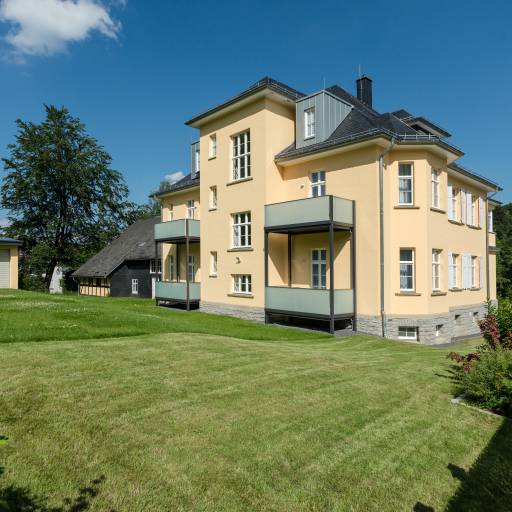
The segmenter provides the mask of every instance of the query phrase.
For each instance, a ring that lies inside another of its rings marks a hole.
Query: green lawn
[[[452,386],[445,350],[359,336],[342,339],[194,313],[187,315],[153,307],[152,302],[109,299],[55,298],[37,294],[4,292],[0,302],[0,339],[13,342],[0,344],[0,511],[45,512],[93,510],[98,511],[251,510],[394,511],[508,511],[512,502],[512,427],[508,422],[450,402]]]

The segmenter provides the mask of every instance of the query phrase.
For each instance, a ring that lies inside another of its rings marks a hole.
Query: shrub
[[[472,363],[470,371],[461,373],[461,383],[464,390],[475,401],[481,406],[508,415],[512,414],[512,351],[504,348],[498,348],[498,349],[482,353],[479,358]]]

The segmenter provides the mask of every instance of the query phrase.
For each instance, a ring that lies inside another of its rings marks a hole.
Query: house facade
[[[155,294],[156,283],[161,272],[161,263],[160,254],[156,252],[154,241],[154,227],[160,222],[160,218],[154,217],[136,222],[130,226],[118,237],[91,258],[71,275],[78,281],[78,294],[83,295],[105,297],[121,297],[154,298]]]
[[[331,332],[347,326],[361,332],[434,344],[479,332],[477,322],[483,315],[486,301],[496,299],[495,235],[492,231],[492,195],[500,189],[497,184],[457,164],[463,152],[446,141],[451,134],[426,118],[403,110],[381,114],[372,107],[372,81],[366,77],[358,79],[356,97],[337,85],[309,95],[266,77],[235,97],[189,120],[186,124],[199,130],[199,141],[191,146],[192,172],[182,180],[155,193],[162,205],[162,221],[155,226],[155,240],[162,248],[162,280],[156,284],[156,299],[163,303],[180,303],[208,311],[267,321],[298,318],[326,322]]]
[[[20,248],[22,245],[22,241],[7,237],[0,237],[0,288],[18,289],[18,275],[19,253]]]

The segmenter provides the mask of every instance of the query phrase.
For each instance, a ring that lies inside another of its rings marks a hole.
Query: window
[[[168,208],[169,212],[169,221],[173,221],[174,219],[174,215],[173,204],[170,204]]]
[[[441,250],[434,249],[432,252],[432,291],[441,291]]]
[[[211,188],[210,186],[210,208],[213,209],[217,209],[217,188],[216,186],[212,186]]]
[[[451,185],[448,185],[448,219],[459,222],[459,190]]]
[[[489,232],[494,232],[493,219],[493,210],[489,208],[488,213],[488,228]]]
[[[195,256],[193,255],[189,255],[188,260],[188,281],[190,282],[194,282],[195,280]]]
[[[478,224],[478,198],[474,197],[471,202],[471,225],[473,226],[477,226]]]
[[[468,225],[472,225],[474,224],[473,213],[474,213],[473,206],[473,200],[472,195],[471,193],[466,191],[465,193],[466,209],[466,224]]]
[[[460,255],[456,254],[449,253],[448,257],[449,263],[449,289],[455,289],[459,287],[459,265]]]
[[[217,276],[217,252],[213,250],[210,254],[210,275],[213,276]]]
[[[135,295],[138,295],[138,279],[132,279],[132,288],[131,293]]]
[[[443,326],[442,324],[437,324],[435,328],[435,336],[438,337],[442,334],[441,333]]]
[[[326,289],[326,249],[313,249],[311,252],[311,287],[319,289]]]
[[[192,198],[192,200],[187,200],[187,218],[190,219],[194,219],[195,217],[195,212],[196,208],[195,206],[195,202]]]
[[[195,158],[195,169],[196,173],[199,173],[200,171],[200,151],[198,146],[195,150],[194,156]]]
[[[398,331],[398,339],[417,340],[418,338],[418,331],[417,327],[401,326],[399,326]]]
[[[479,286],[477,270],[478,270],[477,257],[475,256],[471,256],[471,286],[472,288],[476,288]]]
[[[433,169],[431,171],[431,203],[432,207],[436,208],[440,208],[440,174],[437,170]]]
[[[175,279],[175,274],[174,259],[174,255],[170,254],[168,258],[169,272],[169,279],[170,281],[174,281]]]
[[[160,275],[161,271],[161,261],[159,258],[158,260],[152,259],[154,260],[150,260],[150,273],[152,273],[153,274],[158,272]]]
[[[400,249],[400,291],[414,291],[414,249]]]
[[[324,196],[326,191],[325,180],[325,171],[316,171],[311,173],[310,177],[311,197],[317,197]]]
[[[216,158],[217,154],[217,143],[216,134],[212,134],[211,136],[210,134],[209,145],[209,158]]]
[[[305,133],[304,135],[305,139],[315,137],[315,108],[311,107],[304,111],[304,123]]]
[[[472,315],[472,319],[475,324],[479,323],[478,322],[478,312],[473,312]]]
[[[455,314],[454,319],[456,325],[461,325],[462,321],[461,316],[460,314]]]
[[[483,280],[482,271],[483,273],[483,265],[478,263],[479,257],[466,254],[462,256],[462,288],[465,289],[478,288]]]
[[[235,181],[247,178],[251,176],[250,142],[250,133],[248,130],[237,135],[232,138],[233,144],[232,173],[233,171],[232,179]]]
[[[479,227],[483,228],[484,226],[484,216],[485,210],[484,201],[482,197],[478,197],[478,214],[479,212],[478,220],[479,218],[478,223]]]
[[[246,212],[233,215],[233,247],[251,247],[251,216],[250,212]]]
[[[251,275],[233,275],[233,292],[240,294],[252,294],[252,288]]]
[[[410,163],[399,163],[399,205],[413,205],[413,165]]]

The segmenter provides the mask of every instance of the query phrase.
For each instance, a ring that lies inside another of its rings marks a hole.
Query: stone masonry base
[[[221,303],[206,302],[202,301],[200,303],[200,310],[207,313],[217,314],[237,317],[240,318],[260,322],[264,322],[264,312],[263,308],[258,308],[246,306],[237,306]]]
[[[485,315],[485,304],[476,304],[451,308],[446,314],[428,315],[386,315],[385,320],[385,337],[393,339],[399,339],[398,332],[400,327],[414,327],[418,329],[418,342],[424,344],[440,344],[447,343],[456,338],[480,334],[478,323]],[[359,316],[357,320],[357,332],[382,336],[382,322],[380,316]]]

